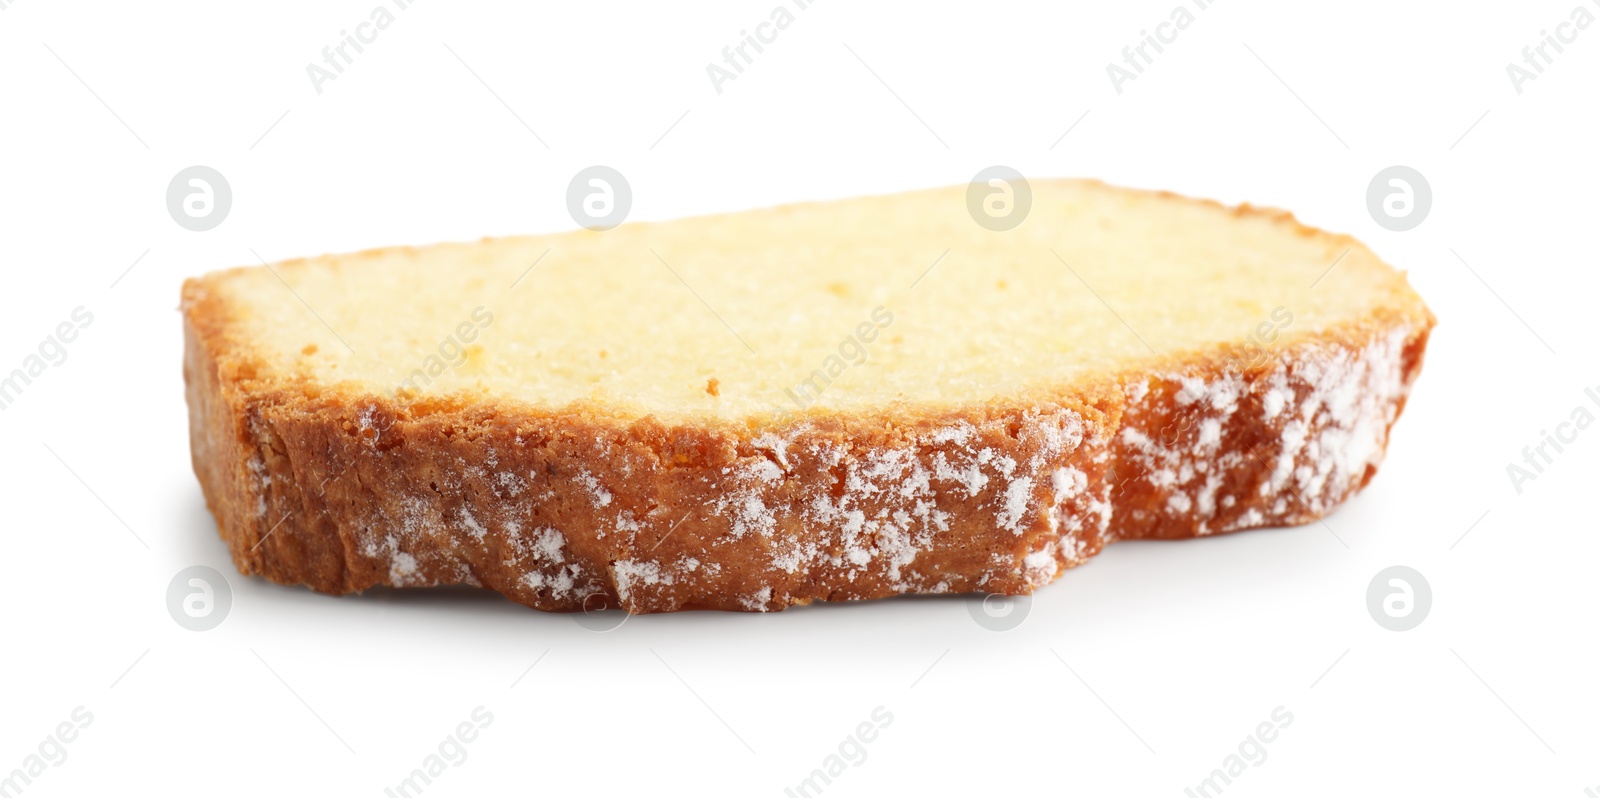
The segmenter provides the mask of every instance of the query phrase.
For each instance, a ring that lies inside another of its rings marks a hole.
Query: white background
[[[396,785],[481,704],[495,719],[425,794],[784,794],[881,705],[895,719],[824,795],[1052,793],[1178,796],[1201,781],[1280,705],[1295,719],[1224,795],[1579,795],[1600,785],[1595,491],[1600,427],[1588,430],[1518,495],[1505,468],[1578,406],[1600,379],[1595,333],[1598,23],[1517,94],[1505,68],[1586,0],[1491,4],[1223,1],[1207,10],[1136,80],[1114,92],[1105,67],[1170,13],[1179,0],[1094,4],[817,3],[718,95],[704,69],[779,2],[505,4],[419,0],[318,95],[304,70],[381,0],[259,3],[10,1],[0,17],[0,368],[12,370],[79,305],[95,315],[69,353],[0,414],[1,775],[17,767],[80,705],[95,718],[24,794],[378,794]],[[217,268],[331,251],[571,228],[564,187],[577,169],[599,162],[619,168],[633,183],[635,220],[964,182],[990,164],[1291,209],[1310,224],[1356,235],[1408,275],[1440,319],[1420,380],[1377,479],[1323,525],[1181,542],[1120,544],[1037,594],[1018,629],[987,631],[957,597],[801,608],[769,616],[690,614],[636,618],[606,635],[474,591],[392,592],[336,599],[236,575],[189,466],[177,304],[181,279]],[[215,631],[187,632],[167,615],[165,589],[178,570],[201,563],[224,572],[233,586],[233,612]],[[210,233],[180,229],[164,207],[167,181],[193,163],[220,169],[235,193],[230,217]],[[1435,194],[1430,217],[1410,233],[1382,230],[1365,207],[1368,180],[1393,163],[1420,169]],[[1434,591],[1432,614],[1408,633],[1380,629],[1364,605],[1368,581],[1395,563],[1418,568]]]

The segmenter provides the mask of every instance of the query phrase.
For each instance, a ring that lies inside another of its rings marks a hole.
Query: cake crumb
[[[714,397],[720,397],[720,379],[713,377],[708,379],[705,389],[706,393]]]

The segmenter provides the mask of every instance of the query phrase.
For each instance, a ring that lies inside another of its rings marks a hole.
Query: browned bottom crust
[[[240,365],[219,365],[215,340],[186,321],[186,365],[193,465],[239,571],[333,594],[379,586],[480,585],[543,611],[619,607],[635,613],[698,609],[769,611],[817,600],[869,599],[907,593],[1028,593],[1119,539],[1188,537],[1309,521],[1324,515],[1371,480],[1420,366],[1430,328],[1399,320],[1295,343],[1252,363],[1232,351],[1135,374],[1049,402],[984,405],[936,416],[887,411],[874,417],[804,416],[763,432],[739,426],[668,426],[651,419],[622,423],[593,414],[449,401],[403,403],[303,385],[261,388]]]

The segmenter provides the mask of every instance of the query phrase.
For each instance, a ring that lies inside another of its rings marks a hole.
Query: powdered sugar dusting
[[[649,456],[632,456],[600,436],[574,461],[530,464],[510,443],[471,462],[456,450],[417,488],[375,506],[369,521],[354,531],[355,551],[377,577],[397,586],[484,582],[540,606],[571,607],[576,597],[609,592],[633,613],[677,609],[689,601],[762,612],[805,599],[982,589],[1029,591],[1092,557],[1114,535],[1141,528],[1202,534],[1313,518],[1349,496],[1381,458],[1389,427],[1407,390],[1402,361],[1409,330],[1398,329],[1359,348],[1310,345],[1250,372],[1173,372],[1140,377],[1124,384],[1120,429],[1093,427],[1076,411],[1053,406],[886,429],[870,446],[856,433],[807,422],[711,441],[715,466],[692,461],[674,475],[696,498],[688,506],[673,498],[682,488],[657,494],[635,488],[662,474]],[[354,417],[356,461],[394,455],[372,445],[393,423],[372,407]],[[243,459],[245,482],[258,517],[266,515],[274,476],[259,449]],[[1148,498],[1114,518],[1114,491],[1129,484]],[[973,544],[982,548],[953,571],[951,558]],[[360,483],[374,472],[357,468],[347,480]]]
[[[612,564],[611,571],[618,595],[625,609],[632,611],[633,592],[638,586],[669,585],[674,584],[675,578],[655,562],[628,560],[621,560]]]
[[[1293,523],[1321,515],[1358,489],[1369,468],[1380,462],[1389,427],[1407,390],[1401,363],[1408,329],[1398,328],[1357,350],[1331,345],[1316,346],[1273,361],[1266,372],[1249,377],[1233,371],[1205,379],[1187,374],[1163,375],[1166,391],[1148,391],[1143,379],[1124,387],[1131,404],[1118,437],[1123,457],[1137,478],[1164,495],[1161,507],[1168,524],[1191,522],[1199,535],[1273,523]],[[1239,430],[1274,430],[1277,436],[1252,450],[1222,450],[1222,442]],[[1250,484],[1249,496],[1220,495],[1228,473],[1240,475],[1234,483],[1263,470],[1266,477]],[[1225,514],[1240,499],[1275,498],[1270,517],[1253,510]],[[1240,419],[1236,414],[1249,406],[1256,415]],[[1163,411],[1163,401],[1171,401],[1173,412]],[[1158,421],[1156,429],[1145,425],[1146,418]]]
[[[581,470],[577,476],[578,481],[587,491],[595,508],[602,508],[607,506],[612,502],[613,496],[599,481],[593,474],[586,470]]]

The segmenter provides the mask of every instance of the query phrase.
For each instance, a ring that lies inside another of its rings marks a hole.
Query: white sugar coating
[[[805,423],[757,435],[732,463],[703,478],[718,491],[697,513],[722,519],[728,530],[692,556],[670,546],[652,552],[682,514],[656,508],[639,517],[606,487],[647,466],[620,459],[598,468],[567,472],[596,516],[596,536],[627,555],[608,563],[573,557],[563,531],[533,523],[531,509],[558,494],[541,472],[497,471],[460,460],[438,475],[438,487],[403,497],[356,533],[359,553],[386,566],[389,584],[402,586],[479,581],[460,555],[492,537],[506,542],[505,565],[520,572],[520,586],[559,601],[612,589],[625,610],[650,611],[661,594],[648,590],[720,577],[719,549],[763,552],[771,585],[725,599],[749,610],[767,610],[791,579],[884,580],[896,593],[951,591],[947,576],[918,569],[919,557],[947,541],[956,506],[991,514],[996,528],[1017,536],[1048,530],[1025,554],[994,553],[977,583],[986,587],[1004,579],[1036,587],[1090,558],[1108,538],[1113,520],[1112,479],[1096,476],[1115,455],[1122,478],[1140,480],[1157,493],[1153,517],[1192,524],[1197,534],[1309,519],[1347,497],[1382,456],[1388,428],[1407,389],[1401,363],[1408,330],[1402,327],[1355,350],[1315,345],[1275,361],[1261,375],[1164,373],[1124,385],[1128,407],[1113,441],[1087,439],[1087,422],[1071,410],[1045,407],[1022,414],[1020,422],[952,423],[905,431],[895,444],[864,448],[820,434]],[[258,453],[244,462],[262,509],[273,477]],[[490,486],[467,502],[443,504],[442,496],[460,497],[466,480]],[[793,483],[795,473],[814,473],[819,467],[838,479]],[[1259,438],[1261,429],[1272,434],[1252,452],[1229,442]]]
[[[510,472],[498,472],[495,479],[496,484],[500,491],[514,499],[518,496],[527,488],[527,483],[519,476]]]
[[[810,557],[803,549],[799,541],[794,541],[788,547],[780,546],[775,546],[772,562],[775,567],[789,574],[793,574],[797,572],[802,561],[815,558],[815,546],[811,547]]]
[[[272,483],[272,477],[263,457],[257,452],[247,460],[246,464],[253,482],[259,488],[264,488]]]
[[[843,445],[803,439],[808,427],[789,429],[785,438],[769,432],[753,441],[753,447],[773,456],[749,458],[722,470],[723,490],[707,511],[728,521],[730,534],[712,545],[732,545],[752,534],[768,541],[768,557],[774,569],[786,574],[810,573],[819,568],[841,569],[851,582],[870,572],[885,574],[898,591],[924,590],[932,584],[907,570],[933,545],[934,536],[950,529],[951,513],[937,508],[936,497],[951,490],[972,499],[995,479],[1003,484],[990,509],[1004,527],[1020,534],[1027,519],[1047,515],[1054,524],[1054,498],[1038,501],[1033,487],[1048,483],[1047,472],[1037,474],[1083,440],[1083,421],[1072,413],[1030,414],[1028,430],[1039,450],[1027,466],[991,447],[974,445],[979,429],[968,422],[955,423],[916,436],[905,445],[853,451]],[[838,497],[826,486],[815,486],[799,506],[771,501],[773,486],[784,481],[783,467],[793,467],[799,457],[841,469],[843,478]],[[776,536],[778,528],[827,531],[821,541]],[[666,569],[647,573],[631,566],[622,569],[633,582],[644,577],[672,578]]]
[[[369,447],[376,448],[381,435],[376,423],[377,407],[369,405],[361,410],[356,419],[356,423],[360,439]]]
[[[392,555],[390,573],[390,581],[397,585],[405,585],[418,569],[415,559],[410,554],[403,552],[396,552]]]
[[[783,472],[777,463],[765,459],[760,462],[751,464],[750,468],[757,479],[770,484],[780,482],[783,477]]]
[[[581,470],[578,475],[578,480],[587,490],[595,507],[604,507],[610,504],[613,498],[611,493],[605,488],[593,474],[586,470]]]
[[[787,458],[788,441],[777,435],[769,432],[761,435],[752,440],[751,445],[755,448],[772,452],[779,465],[786,469],[791,466]]]
[[[364,553],[370,558],[386,557],[388,563],[389,583],[398,587],[416,584],[415,578],[418,571],[418,563],[412,555],[400,550],[396,535],[385,535],[381,540],[372,537],[364,545]]]
[[[1033,483],[1031,477],[1021,477],[1011,482],[1006,489],[1004,506],[1000,510],[997,516],[999,526],[1016,534],[1022,534],[1018,525],[1029,508]],[[1013,466],[1015,461],[1009,461]]]
[[[1274,419],[1280,414],[1287,403],[1293,399],[1293,393],[1278,387],[1272,387],[1263,395],[1263,407],[1266,420],[1270,421]]]
[[[1110,481],[1102,482],[1098,496],[1091,491],[1087,474],[1075,467],[1068,466],[1057,469],[1052,476],[1052,488],[1055,494],[1054,507],[1047,517],[1052,532],[1062,535],[1058,546],[1060,559],[1069,567],[1084,562],[1090,554],[1087,531],[1093,529],[1093,538],[1102,540],[1111,522]],[[1103,459],[1103,452],[1096,459]]]
[[[1141,402],[1147,394],[1150,386],[1146,380],[1136,380],[1124,386],[1124,392],[1128,400],[1133,403]]]
[[[258,453],[254,453],[245,461],[250,477],[250,485],[255,496],[254,515],[258,518],[264,518],[268,510],[267,498],[269,487],[272,483],[272,477],[264,458]]]
[[[1118,438],[1137,476],[1166,496],[1161,507],[1171,519],[1193,513],[1197,534],[1257,526],[1270,520],[1247,512],[1215,529],[1211,523],[1219,511],[1234,507],[1238,497],[1220,495],[1225,473],[1250,472],[1269,464],[1268,477],[1252,486],[1257,497],[1275,497],[1271,521],[1297,521],[1324,513],[1357,489],[1368,468],[1380,462],[1389,427],[1408,388],[1404,380],[1402,359],[1408,329],[1402,326],[1354,351],[1338,346],[1316,346],[1276,360],[1267,374],[1248,383],[1237,371],[1204,378],[1181,374],[1161,375],[1161,380],[1177,388],[1171,395],[1177,406],[1177,420],[1159,411],[1149,415],[1162,421],[1162,429],[1143,429],[1138,425],[1144,403],[1160,399],[1142,380],[1123,386],[1131,405]],[[1239,429],[1278,429],[1277,439],[1252,451],[1222,450],[1222,442]],[[1261,409],[1259,419],[1237,419],[1235,414],[1252,396]],[[1290,514],[1290,499],[1300,506]]]
[[[768,508],[765,502],[773,484],[782,480],[782,473],[778,466],[764,457],[746,458],[738,468],[725,468],[722,472],[725,489],[709,510],[714,515],[729,518],[732,537],[739,540],[751,532],[769,538],[777,524],[775,513]]]
[[[1223,482],[1221,475],[1213,473],[1207,476],[1205,483],[1196,497],[1196,502],[1200,514],[1208,518],[1213,516],[1216,511],[1216,494]]]
[[[769,586],[760,589],[754,595],[747,597],[742,597],[738,600],[748,610],[763,612],[768,610],[773,594],[772,588]]]
[[[966,469],[959,471],[948,463],[942,451],[934,456],[934,474],[937,479],[947,482],[956,482],[965,488],[967,497],[976,496],[987,484],[988,478],[976,462],[971,463]]]
[[[549,574],[540,570],[531,570],[524,574],[522,581],[525,586],[534,590],[547,590],[557,599],[565,598],[570,594],[575,585],[576,566],[570,566],[566,568]]]
[[[1259,494],[1266,496],[1281,490],[1293,473],[1296,460],[1307,439],[1309,425],[1305,420],[1295,419],[1285,424],[1280,441],[1280,446],[1269,481],[1261,486]]]
[[[460,520],[470,534],[478,541],[482,541],[488,531],[484,526],[480,524],[467,507],[462,507],[459,511]]]
[[[1024,576],[1030,586],[1035,587],[1046,584],[1053,580],[1059,569],[1058,560],[1052,546],[1031,553],[1025,557],[1023,562]]]
[[[676,579],[656,562],[628,560],[619,560],[611,565],[611,572],[619,599],[623,604],[623,609],[631,609],[631,595],[634,588],[639,585],[673,584]]]
[[[941,445],[952,443],[965,446],[976,429],[968,422],[960,422],[954,425],[943,427],[932,436],[933,443]]]
[[[1086,490],[1088,485],[1088,478],[1082,471],[1075,468],[1064,467],[1056,470],[1052,477],[1052,488],[1057,492],[1058,496],[1075,495]]]
[[[730,516],[732,534],[735,539],[741,538],[753,531],[766,536],[771,536],[777,520],[764,503],[759,492],[747,489],[743,491],[733,491],[721,497],[713,507],[714,514]]]
[[[506,540],[513,556],[504,563],[510,567],[522,567],[524,571],[520,581],[528,589],[547,592],[558,600],[575,595],[574,591],[583,585],[583,595],[599,591],[599,587],[586,577],[584,568],[578,563],[570,562],[565,550],[566,538],[560,531],[549,527],[540,527],[527,535],[521,534],[522,526],[515,522],[508,522],[502,526],[506,532]]]
[[[560,531],[550,528],[543,528],[536,531],[531,550],[535,558],[551,562],[560,563],[564,561],[563,549],[565,545],[565,539]]]

